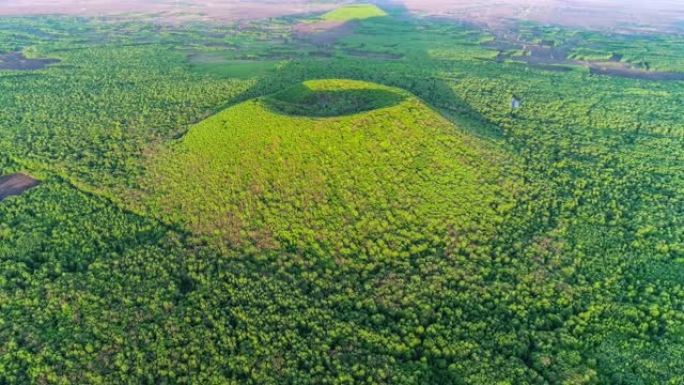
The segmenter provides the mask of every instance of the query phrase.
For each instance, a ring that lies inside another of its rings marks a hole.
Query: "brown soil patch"
[[[34,179],[27,175],[20,173],[10,175],[1,177],[0,178],[0,201],[9,196],[14,196],[19,195],[28,190],[39,185],[39,181]]]
[[[32,59],[26,58],[21,52],[12,52],[14,53],[0,54],[0,70],[37,70],[42,69],[51,64],[57,63],[61,60],[55,59]]]

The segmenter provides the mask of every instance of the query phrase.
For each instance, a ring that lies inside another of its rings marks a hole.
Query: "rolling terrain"
[[[49,15],[0,16],[0,384],[271,384],[676,385],[684,383],[684,92],[681,38],[667,28],[647,31],[591,25],[589,29],[527,15],[488,28],[474,17],[464,24],[444,6],[440,17],[418,16],[413,6],[384,2],[338,6],[332,3],[264,3],[268,10],[228,17],[219,3],[177,5],[161,1],[129,14],[95,8]]]
[[[235,247],[248,242],[258,249],[291,250],[320,258],[354,261],[409,256],[414,249],[422,250],[454,247],[448,232],[474,228],[483,234],[491,233],[503,206],[511,205],[513,184],[494,172],[497,155],[486,151],[476,140],[454,132],[449,122],[407,92],[370,83],[346,80],[315,80],[262,98],[250,100],[227,109],[192,127],[181,142],[155,156],[143,183],[150,192],[152,212],[160,212],[172,222],[181,222],[196,232],[219,236]]]

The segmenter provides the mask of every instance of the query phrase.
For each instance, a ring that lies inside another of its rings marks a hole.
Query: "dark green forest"
[[[515,42],[499,33],[461,22],[408,15],[403,9],[362,7],[245,22],[161,24],[143,17],[116,19],[57,16],[0,18],[0,177],[22,173],[40,181],[40,186],[0,200],[0,384],[262,384],[684,385],[684,77],[681,36],[616,34],[520,22],[511,27]],[[567,58],[553,63],[534,61],[536,51],[560,48]],[[340,31],[302,32],[303,27],[332,21],[348,23]],[[608,60],[621,70],[600,72],[593,66]]]

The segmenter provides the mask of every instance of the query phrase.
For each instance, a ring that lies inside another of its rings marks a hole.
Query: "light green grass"
[[[571,59],[583,61],[608,61],[615,55],[611,52],[607,52],[599,50],[592,49],[586,48],[576,48],[567,56]]]
[[[370,18],[387,16],[387,13],[377,6],[369,4],[359,4],[357,5],[350,5],[341,7],[327,13],[322,16],[322,20],[329,21],[343,22],[347,21],[368,19]]]
[[[193,71],[223,77],[241,79],[248,79],[264,75],[275,69],[283,61],[275,60],[241,60],[231,59],[219,54],[204,54],[191,59],[191,64]]]

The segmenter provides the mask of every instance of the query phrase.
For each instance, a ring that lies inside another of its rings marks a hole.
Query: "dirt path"
[[[39,181],[34,179],[27,175],[20,173],[0,177],[0,202],[7,197],[19,195],[28,190],[39,185]]]

